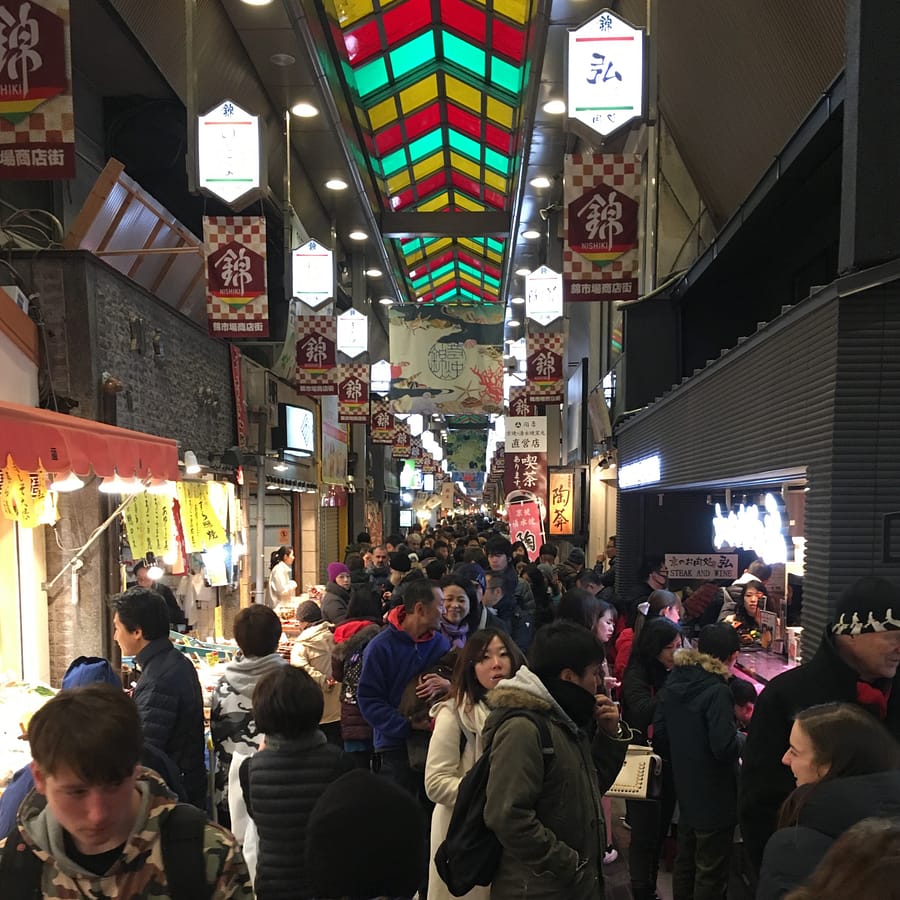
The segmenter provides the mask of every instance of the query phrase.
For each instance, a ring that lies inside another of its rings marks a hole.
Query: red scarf
[[[868,708],[883,722],[887,717],[887,706],[891,691],[891,686],[889,682],[884,689],[872,684],[859,680],[856,686],[857,700],[859,704]]]

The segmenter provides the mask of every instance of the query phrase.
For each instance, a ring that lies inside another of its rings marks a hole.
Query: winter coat
[[[190,802],[205,810],[207,795],[203,701],[199,679],[193,665],[170,641],[167,636],[151,640],[137,655],[135,660],[141,674],[132,695],[139,712],[145,741],[151,744],[168,756],[180,772],[183,786]]]
[[[810,789],[805,804],[801,807],[797,825],[784,828],[775,832],[766,845],[756,900],[780,900],[787,893],[807,880],[832,844],[838,837],[858,822],[869,817],[900,818],[900,771],[889,771],[865,775],[841,778],[823,782]]]
[[[323,692],[324,702],[324,709],[320,724],[328,724],[340,721],[340,705],[341,685],[334,680],[332,673],[332,657],[334,649],[333,626],[328,622],[323,621],[307,627],[296,637],[291,654],[291,665],[304,669],[313,679]]]
[[[347,620],[347,612],[350,599],[350,592],[338,585],[333,581],[329,581],[326,586],[326,591],[321,604],[323,617],[332,624],[341,624]]]
[[[429,745],[425,771],[425,788],[428,798],[435,804],[432,816],[429,859],[428,900],[452,900],[453,896],[438,874],[434,862],[434,857],[447,832],[462,777],[472,767],[483,751],[482,733],[490,710],[483,702],[458,708],[455,701],[449,700],[435,706],[431,711],[434,718],[434,728]],[[490,887],[478,886],[463,896],[469,900],[490,900]]]
[[[620,682],[623,677],[629,661],[634,640],[634,629],[629,627],[623,629],[621,633],[615,639],[614,647],[615,651],[613,655],[614,665],[614,675]]]
[[[796,713],[811,706],[829,702],[845,702],[859,704],[857,698],[858,674],[838,656],[832,635],[826,634],[813,658],[801,666],[777,676],[761,693],[756,703],[743,753],[739,802],[739,819],[745,844],[756,867],[760,863],[764,846],[775,829],[778,809],[796,786],[790,770],[780,762],[789,744],[789,735]],[[900,673],[893,679],[885,724],[894,737],[900,739]]]
[[[492,710],[526,709],[546,717],[555,753],[545,759],[537,726],[526,717],[511,717],[497,725],[498,716],[489,717],[484,730],[485,741],[491,741],[491,762],[484,813],[485,824],[495,833],[504,849],[491,888],[491,900],[595,900],[603,896],[602,858],[606,841],[600,798],[622,766],[628,739],[616,740],[598,732],[593,744],[560,706],[540,680],[523,665],[513,677],[489,692],[486,702]]]
[[[389,614],[387,627],[369,642],[364,651],[362,671],[358,687],[358,703],[363,716],[373,729],[374,750],[379,751],[391,749],[405,749],[411,725],[397,710],[405,688],[409,681],[434,664],[449,650],[449,643],[444,636],[436,632],[427,632],[416,641],[401,627],[405,614],[402,607],[397,607]]]
[[[266,604],[273,608],[283,602],[293,598],[297,585],[292,576],[291,566],[280,560],[272,569],[269,578]]]
[[[737,822],[737,770],[739,747],[732,695],[727,683],[731,673],[726,664],[711,656],[687,648],[675,652],[675,664],[657,705],[654,720],[654,741],[668,745],[681,821],[700,833],[732,828]]]
[[[257,873],[255,887],[257,900],[299,900],[313,896],[305,874],[305,845],[309,816],[316,802],[328,786],[350,768],[349,761],[337,747],[327,743],[325,736],[317,727],[292,740],[273,734],[266,735],[266,747],[242,764],[240,777],[248,812],[256,824],[259,838]]]
[[[160,840],[160,827],[177,804],[164,783],[154,772],[144,769],[139,775],[136,786],[141,798],[138,816],[119,858],[102,877],[90,873],[68,857],[65,849],[63,829],[47,807],[45,798],[35,791],[30,792],[20,808],[19,823],[25,849],[18,852],[33,852],[43,861],[41,897],[54,900],[63,897],[117,897],[132,900],[166,900],[169,896]],[[252,900],[253,895],[245,865],[232,834],[217,825],[208,822],[204,829],[203,848],[207,879],[213,900]]]
[[[366,646],[382,629],[381,624],[366,620],[353,620],[344,623],[335,630],[335,644],[332,660],[332,676],[341,683],[341,734],[345,741],[372,742],[372,729],[361,713],[358,702],[358,685],[361,668],[362,655]]]
[[[622,718],[633,729],[639,732],[634,742],[646,745],[650,743],[653,721],[658,704],[664,695],[667,673],[661,664],[654,659],[651,672],[645,666],[637,663],[627,666],[621,681],[620,695],[622,710]],[[657,753],[663,753],[662,747],[656,747]]]
[[[246,657],[239,653],[227,666],[212,695],[210,713],[210,725],[217,766],[215,775],[216,805],[227,804],[228,773],[235,750],[250,755],[259,747],[260,737],[253,717],[252,696],[256,685],[261,678],[287,663],[283,657],[276,653],[260,657]]]

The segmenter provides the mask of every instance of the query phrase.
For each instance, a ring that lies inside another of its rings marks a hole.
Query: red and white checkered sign
[[[563,276],[565,301],[602,301],[635,299],[638,295],[638,285],[640,273],[640,259],[639,248],[632,249],[616,259],[601,266],[575,252],[568,244],[568,216],[564,216]],[[640,204],[641,158],[637,155],[597,154],[574,154],[565,156],[564,173],[565,189],[564,200],[567,207],[599,184],[606,184],[635,203]]]
[[[563,364],[565,339],[563,334],[547,332],[529,332],[526,336],[526,355],[527,359],[526,394],[528,402],[533,404],[562,403],[564,399],[564,371]]]
[[[336,374],[338,401],[338,421],[342,423],[356,423],[367,424],[369,417],[369,366],[365,364],[351,364],[337,367]]]
[[[268,337],[269,329],[266,277],[266,225],[264,217],[211,217],[203,216],[203,231],[206,256],[208,328],[211,335],[224,338],[253,338]]]
[[[297,319],[296,365],[295,388],[299,393],[317,396],[337,394],[336,371],[336,319],[332,316],[306,316]]]

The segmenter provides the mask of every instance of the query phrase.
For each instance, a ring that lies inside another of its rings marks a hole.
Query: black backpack
[[[173,808],[160,827],[162,857],[170,894],[173,900],[210,900],[213,890],[207,885],[204,852],[204,831],[208,820],[204,812],[190,805],[179,803]],[[31,850],[24,845],[18,828],[14,827],[7,837],[0,861],[0,896],[5,900],[40,900],[43,896],[41,888],[42,862]]]
[[[490,885],[498,868],[503,848],[496,836],[485,824],[484,817],[487,784],[490,772],[490,742],[480,757],[462,779],[445,839],[438,848],[434,860],[438,873],[453,896],[462,896],[478,885]],[[545,717],[523,709],[506,710],[497,727],[506,719],[518,716],[530,719],[538,729],[545,761],[545,769],[551,755],[555,752]]]

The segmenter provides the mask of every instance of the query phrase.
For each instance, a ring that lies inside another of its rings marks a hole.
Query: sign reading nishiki
[[[367,365],[347,365],[338,367],[336,376],[338,400],[338,421],[344,423],[367,423],[369,412],[369,374]]]
[[[371,443],[392,446],[393,441],[395,417],[390,410],[389,400],[380,398],[372,400],[371,407]]]
[[[334,371],[336,364],[336,324],[333,316],[309,316],[298,319],[298,331],[296,349],[296,364],[295,387],[298,392],[311,395],[333,395],[338,391],[334,379]]]
[[[538,332],[526,335],[527,357],[526,392],[528,400],[533,403],[564,403],[563,384],[564,373],[563,360],[564,335],[556,333]]]

